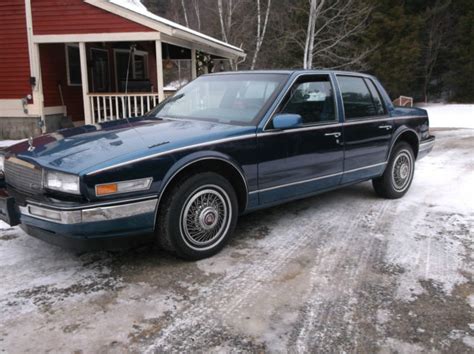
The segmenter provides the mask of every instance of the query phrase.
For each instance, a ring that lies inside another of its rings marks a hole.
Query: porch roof
[[[245,57],[246,53],[242,49],[219,40],[159,16],[151,12],[138,0],[85,0],[85,2],[102,9],[123,17],[127,19],[141,24],[157,31],[161,33],[164,40],[168,38],[171,42],[173,39],[182,40],[187,42],[191,41],[197,44],[195,49],[199,49],[200,46],[212,48],[223,54],[227,57]]]

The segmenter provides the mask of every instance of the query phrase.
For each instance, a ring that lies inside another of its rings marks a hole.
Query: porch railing
[[[95,123],[133,117],[141,116],[156,106],[159,102],[158,93],[91,93],[88,94],[90,102],[92,121]]]

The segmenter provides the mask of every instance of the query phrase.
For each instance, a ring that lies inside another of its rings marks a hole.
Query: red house
[[[1,0],[0,5],[0,138],[16,139],[51,131],[73,124],[90,124],[143,114],[180,86],[198,75],[209,70],[222,70],[230,60],[246,56],[241,49],[180,25],[151,13],[137,0]]]

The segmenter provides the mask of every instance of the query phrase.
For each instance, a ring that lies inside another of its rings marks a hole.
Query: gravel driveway
[[[384,200],[376,197],[369,182],[241,217],[234,239],[218,256],[198,262],[183,262],[151,248],[111,253],[105,252],[78,255],[32,239],[17,228],[0,230],[0,352],[68,352],[83,353],[102,352],[211,351],[382,352],[416,352],[433,351],[458,353],[474,351],[474,129],[436,131],[437,142],[432,154],[417,163],[414,182],[408,194],[401,200]]]

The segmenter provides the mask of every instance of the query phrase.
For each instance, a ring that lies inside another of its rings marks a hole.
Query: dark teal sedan
[[[143,117],[63,130],[23,142],[4,150],[0,156],[0,170],[3,186],[0,190],[0,218],[13,226],[19,224],[28,234],[54,244],[81,249],[113,248],[155,239],[161,247],[185,259],[201,259],[217,253],[231,236],[240,214],[372,179],[376,194],[386,198],[400,198],[408,191],[414,175],[415,161],[428,153],[433,147],[434,137],[430,135],[427,112],[423,109],[394,107],[384,89],[374,77],[358,73],[326,71],[257,71],[223,73],[201,76]]]

